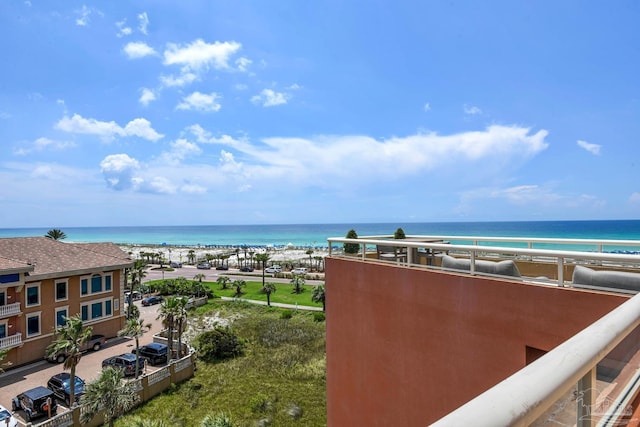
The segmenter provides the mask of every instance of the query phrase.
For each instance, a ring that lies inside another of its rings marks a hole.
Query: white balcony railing
[[[0,318],[17,315],[21,314],[21,305],[18,301],[18,303],[9,304],[0,306]]]
[[[20,346],[22,343],[22,335],[20,334],[16,334],[11,336],[0,338],[0,350]]]
[[[600,265],[627,266],[632,269],[640,269],[640,241],[620,240],[551,239],[529,238],[509,238],[470,236],[409,236],[405,239],[394,239],[390,236],[368,236],[355,239],[339,238],[329,238],[329,256],[339,255],[343,251],[335,249],[345,243],[356,244],[360,245],[359,257],[364,261],[370,260],[367,256],[368,250],[377,246],[393,246],[406,249],[406,265],[417,265],[415,256],[420,250],[434,252],[452,252],[468,255],[472,261],[481,256],[504,256],[510,258],[519,257],[523,259],[553,261],[557,262],[557,282],[559,286],[564,286],[564,266],[567,261],[574,262],[578,261]],[[577,247],[583,250],[545,249],[533,248],[534,244],[556,247]],[[514,246],[507,246],[477,245],[478,242],[486,243],[490,242],[506,244],[510,243]],[[620,251],[616,249],[609,252],[602,252],[606,247],[615,248],[631,248],[635,250]],[[473,244],[461,244],[456,242],[469,241]],[[470,274],[474,274],[473,261]]]
[[[622,417],[628,416],[628,403],[640,391],[640,367],[632,366],[636,373],[627,378],[619,395],[612,398],[606,412],[595,415],[594,408],[598,408],[597,382],[596,370],[599,363],[607,358],[608,354],[640,327],[640,292],[579,333],[527,366],[438,421],[433,426],[441,427],[471,425],[478,426],[526,426],[532,424],[568,392],[575,390],[575,426],[582,427],[600,425],[619,426],[628,424]],[[640,271],[640,241],[608,240],[503,238],[456,236],[416,236],[395,240],[390,236],[369,236],[357,239],[329,238],[329,256],[342,256],[342,243],[360,244],[358,259],[366,262],[372,260],[367,255],[368,248],[379,245],[405,248],[406,258],[402,264],[417,266],[411,259],[416,250],[424,250],[467,254],[472,260],[470,274],[474,274],[473,264],[476,257],[488,255],[556,262],[558,266],[558,286],[564,286],[563,270],[566,262],[621,267],[628,271]],[[534,249],[535,244],[565,248],[573,246],[581,250],[551,249]],[[514,247],[504,246],[477,245],[480,243],[514,243]],[[459,244],[467,240],[472,244]],[[620,250],[621,246],[632,250]]]

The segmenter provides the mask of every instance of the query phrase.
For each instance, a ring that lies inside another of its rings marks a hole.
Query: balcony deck
[[[329,238],[330,257],[387,265],[398,268],[443,270],[441,259],[444,253],[469,260],[469,271],[445,270],[452,273],[473,276],[488,276],[496,279],[562,288],[585,287],[595,291],[629,295],[629,300],[576,335],[434,424],[438,426],[481,425],[491,426],[510,425],[576,425],[580,427],[600,425],[638,425],[640,421],[640,295],[636,296],[640,287],[620,288],[609,286],[583,286],[570,280],[577,265],[599,271],[629,273],[640,282],[640,241],[503,238],[464,236],[410,236],[404,240],[395,240],[390,236],[369,236],[356,239]],[[477,269],[481,260],[497,261],[512,260],[523,274],[519,278],[483,273]],[[378,246],[392,246],[405,255],[387,261],[378,257]],[[345,254],[341,249],[344,243],[357,244],[360,249],[357,254]]]

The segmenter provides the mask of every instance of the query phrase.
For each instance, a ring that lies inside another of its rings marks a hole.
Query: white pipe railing
[[[459,252],[468,253],[473,260],[484,254],[506,254],[541,259],[555,259],[558,265],[558,285],[564,286],[563,269],[566,260],[594,261],[599,264],[606,262],[615,265],[629,265],[633,268],[640,268],[640,255],[634,254],[547,249],[534,249],[517,247],[472,245],[443,243],[443,241],[458,239],[462,240],[461,236],[409,236],[405,239],[387,239],[382,236],[373,236],[374,238],[359,238],[355,239],[339,238],[329,238],[329,256],[333,256],[334,244],[352,243],[361,245],[364,250],[360,251],[361,260],[366,260],[366,246],[392,246],[405,248],[422,249],[444,252]],[[491,239],[498,241],[526,242],[532,240],[527,238],[507,238],[471,237],[467,236],[463,238],[469,240],[483,241]],[[593,243],[598,241],[593,240],[563,239],[534,239],[540,242],[557,242],[581,244],[585,242]],[[609,240],[608,242],[614,242],[640,246],[640,241]],[[413,265],[412,251],[407,251],[407,265]]]
[[[434,423],[434,427],[442,427],[472,425],[477,426],[527,426],[533,422],[580,380],[591,373],[599,362],[640,324],[640,293],[582,331],[532,363]],[[596,419],[580,419],[577,425],[593,425]],[[592,398],[590,405],[596,403]]]

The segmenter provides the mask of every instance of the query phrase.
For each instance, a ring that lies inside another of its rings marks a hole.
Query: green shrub
[[[250,400],[250,404],[252,412],[265,412],[271,410],[272,406],[272,402],[266,394],[262,393],[258,393],[257,395],[253,396]]]
[[[314,312],[313,315],[313,320],[316,322],[324,322],[326,317],[324,313],[318,312]]]
[[[291,319],[293,316],[293,312],[290,310],[283,310],[281,314],[281,319]]]
[[[223,360],[235,357],[243,354],[243,344],[234,333],[227,328],[217,327],[213,330],[204,332],[197,337],[195,344],[199,356],[203,361],[212,362]]]
[[[404,230],[402,228],[398,228],[395,232],[394,235],[394,239],[405,239],[406,237]]]

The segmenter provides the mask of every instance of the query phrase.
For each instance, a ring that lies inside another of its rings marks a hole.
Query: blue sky
[[[0,2],[0,46],[4,58],[0,73],[0,227],[62,227],[69,226],[399,222],[598,219],[639,219],[640,203],[640,2],[554,1],[525,2],[501,1],[197,1],[63,2],[14,0]]]

